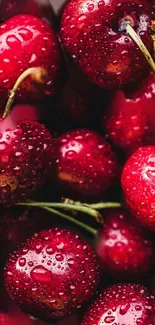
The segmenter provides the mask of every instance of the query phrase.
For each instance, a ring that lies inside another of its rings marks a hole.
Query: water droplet
[[[94,4],[89,4],[88,6],[88,10],[91,11],[95,10],[94,9]]]
[[[143,323],[144,323],[142,318],[138,318],[136,321],[136,324],[139,325],[143,325]]]
[[[107,316],[107,318],[106,316],[104,320],[105,322],[105,323],[109,324],[115,321],[115,317],[113,316]]]
[[[99,1],[98,6],[99,10],[100,9],[103,7],[104,7],[105,4],[104,1]]]
[[[48,246],[46,249],[47,254],[52,255],[53,253],[53,251],[52,247]]]
[[[64,258],[62,254],[56,254],[55,259],[56,257],[56,260],[60,262],[64,260]]]
[[[36,54],[34,53],[33,53],[29,61],[29,64],[34,62],[37,58]]]
[[[36,253],[39,254],[40,254],[43,248],[43,245],[42,244],[38,244],[36,247]]]
[[[31,39],[33,36],[33,35],[32,31],[27,28],[22,28],[18,29],[19,36],[20,35],[23,39],[23,40],[27,41]]]
[[[135,308],[137,311],[143,310],[142,309],[141,305],[136,305]]]
[[[83,14],[80,16],[79,16],[78,20],[81,21],[87,18],[87,16]]]
[[[124,38],[125,43],[129,43],[130,41],[131,40],[127,37]]]
[[[52,273],[48,270],[42,266],[36,266],[31,272],[31,276],[35,281],[44,282],[49,282],[51,281]]]
[[[121,315],[125,315],[128,311],[130,307],[130,304],[128,303],[120,307],[120,313]]]
[[[29,261],[28,264],[31,268],[33,265],[34,265],[32,261]]]
[[[10,35],[6,38],[6,42],[9,47],[13,49],[13,48],[17,49],[21,47],[21,41],[14,35]]]
[[[25,266],[26,262],[26,259],[24,258],[20,258],[19,261],[19,266],[21,266],[21,267]]]
[[[72,258],[69,258],[68,261],[69,266],[74,264],[75,262],[76,261]]]

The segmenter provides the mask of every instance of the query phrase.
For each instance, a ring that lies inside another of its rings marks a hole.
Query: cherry
[[[117,284],[108,288],[103,292],[99,296],[96,300],[91,306],[86,313],[82,322],[81,325],[97,325],[104,324],[102,325],[112,324],[121,325],[119,324],[128,325],[130,324],[135,325],[154,325],[154,297],[149,295],[146,288],[144,286],[136,284]]]
[[[94,131],[91,131],[87,129],[78,129],[64,134],[56,139],[54,143],[54,153],[53,172],[55,176],[55,182],[60,191],[63,196],[68,196],[74,199],[75,198],[83,201],[96,200],[102,197],[103,193],[111,186],[114,184],[119,170],[116,156],[113,152],[110,145],[106,142],[102,136]]]
[[[149,51],[152,51],[152,40],[149,33],[150,17],[148,1],[143,0],[121,0],[123,1],[113,0],[104,1],[98,0],[92,0],[90,4],[87,0],[78,1],[72,0],[67,3],[62,16],[61,27],[61,33],[63,44],[65,49],[90,79],[94,83],[103,88],[117,88],[142,79],[148,68],[146,61],[143,55],[126,31],[127,25],[131,25],[135,30],[145,44]]]
[[[4,204],[9,205],[29,197],[33,192],[39,188],[46,182],[48,177],[51,173],[51,164],[53,149],[53,140],[48,130],[38,122],[34,120],[21,120],[15,113],[13,119],[9,116],[12,105],[15,99],[16,92],[18,91],[18,88],[25,79],[26,78],[31,75],[31,77],[35,82],[40,84],[44,82],[44,78],[46,71],[42,68],[30,68],[25,71],[22,74],[17,80],[13,88],[10,92],[10,95],[5,108],[2,119],[0,119],[0,204]]]
[[[71,313],[76,309],[80,309],[83,304],[88,301],[95,292],[99,282],[100,272],[100,264],[97,256],[89,244],[88,244],[77,235],[68,230],[60,228],[54,228],[49,230],[36,234],[25,243],[22,247],[9,257],[5,270],[5,282],[8,293],[22,309],[36,316],[47,320],[53,318],[57,318],[65,316]]]
[[[14,125],[11,120],[5,119],[0,121],[0,204],[7,204],[9,205],[18,201],[26,199],[46,182],[51,171],[51,157],[53,148],[51,135],[45,127],[36,121],[31,120],[21,121],[15,125]]]
[[[144,81],[140,88],[129,92],[129,89],[125,92],[121,90],[116,91],[112,99],[111,105],[107,110],[103,117],[102,124],[107,137],[109,139],[119,148],[127,155],[131,154],[133,152],[141,146],[151,144],[155,144],[155,132],[154,127],[155,109],[154,111],[155,97],[154,76],[155,75],[151,74],[148,79],[144,80]]]
[[[118,279],[133,279],[138,278],[143,275],[147,273],[150,268],[152,263],[153,251],[153,246],[151,240],[148,236],[139,226],[139,224],[135,224],[132,219],[130,214],[126,210],[122,209],[109,209],[105,215],[104,213],[105,220],[104,225],[99,234],[97,239],[96,248],[98,254],[103,264],[103,270],[112,276]]]
[[[155,146],[147,146],[140,148],[130,156],[125,165],[123,170],[121,179],[124,195],[126,202],[132,213],[134,217],[136,217],[139,221],[152,230],[155,230],[155,212],[154,208],[155,192]]]
[[[54,94],[58,86],[58,81],[60,72],[61,58],[61,51],[56,36],[48,24],[39,18],[29,15],[18,15],[12,18],[11,18],[4,24],[0,24],[0,41],[3,45],[0,57],[2,63],[0,71],[0,83],[1,105],[1,109],[3,109],[7,99],[9,90],[12,89],[15,82],[21,73],[30,67],[43,67],[47,70],[46,82],[39,85],[29,79],[23,82],[17,93],[17,100],[29,100],[29,104],[32,101],[39,101]]]

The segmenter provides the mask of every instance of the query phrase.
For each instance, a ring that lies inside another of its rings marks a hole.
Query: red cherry
[[[118,284],[112,286],[108,288],[102,293],[99,296],[96,300],[91,306],[86,313],[82,322],[81,325],[98,325],[102,324],[105,325],[109,324],[124,325],[154,325],[154,297],[150,296],[147,291],[146,288],[141,285],[135,284]]]
[[[145,80],[145,85],[142,85],[140,89],[132,91],[132,93],[124,92],[121,90],[116,92],[113,97],[111,105],[108,109],[103,118],[103,129],[105,130],[107,138],[108,138],[119,148],[123,150],[126,155],[128,155],[135,151],[138,147],[145,145],[155,144],[155,132],[154,128],[155,110],[154,111],[155,98],[154,75],[151,74],[147,80]]]
[[[30,313],[43,319],[48,319],[62,317],[71,313],[75,310],[80,308],[84,303],[88,301],[95,292],[99,282],[100,272],[100,264],[97,256],[91,247],[83,239],[69,230],[54,228],[37,234],[30,239],[17,251],[8,259],[5,272],[5,281],[7,290],[9,294],[22,309]]]
[[[154,207],[155,197],[155,146],[148,146],[140,148],[134,153],[130,156],[125,165],[123,170],[122,175],[121,181],[125,199],[132,213],[139,221],[152,230],[155,230],[155,211]]]
[[[122,209],[110,209],[105,215],[105,221],[104,225],[99,234],[97,240],[96,249],[99,256],[103,264],[103,269],[109,274],[113,277],[117,278],[128,279],[134,279],[144,275],[150,269],[152,260],[153,252],[153,246],[151,240],[148,236],[139,226],[139,224],[135,224],[132,219],[130,215],[126,210]]]
[[[87,129],[79,129],[64,134],[56,139],[54,143],[54,160],[53,167],[54,165],[55,182],[60,191],[63,196],[68,196],[72,198],[85,201],[94,200],[101,198],[107,189],[114,184],[119,170],[116,156],[113,152],[110,145],[105,141],[103,137],[94,131],[91,131]]]
[[[129,22],[145,44],[148,50],[152,51],[152,40],[149,33],[150,17],[148,1],[142,0],[110,0],[106,1],[96,0],[89,1],[85,0],[80,1],[76,0],[72,0],[67,3],[62,16],[61,29],[61,34],[64,47],[72,58],[76,61],[87,76],[96,84],[100,87],[107,88],[117,88],[122,86],[142,79],[148,68],[148,63],[135,43],[126,32],[126,27]]]
[[[6,119],[0,121],[0,204],[8,204],[8,205],[27,198],[45,183],[51,172],[51,164],[53,145],[53,141],[51,136],[44,126],[33,120],[24,121],[14,124],[13,120],[8,116]]]
[[[47,79],[44,84],[38,85],[29,78],[21,84],[17,94],[17,99],[31,100],[38,101],[46,96],[50,96],[54,94],[58,85],[58,81],[60,69],[61,55],[60,47],[55,35],[49,25],[42,20],[36,17],[28,15],[19,15],[10,19],[4,24],[0,24],[0,41],[2,45],[0,56],[1,61],[0,76],[1,109],[3,109],[8,97],[8,91],[12,89],[19,75],[30,67],[44,67],[47,72]]]

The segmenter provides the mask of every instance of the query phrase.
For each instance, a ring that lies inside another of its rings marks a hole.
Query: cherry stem
[[[43,84],[45,81],[46,76],[47,78],[47,72],[44,68],[40,67],[31,67],[33,68],[29,68],[20,75],[15,84],[13,88],[10,92],[10,94],[3,114],[3,119],[7,117],[9,114],[11,110],[11,108],[14,102],[16,93],[21,84],[27,77],[31,75],[32,80],[36,82],[36,83]]]
[[[127,32],[134,41],[138,46],[144,55],[150,66],[154,73],[155,73],[155,63],[153,59],[145,45],[141,39],[137,34],[133,28],[130,24],[127,24],[126,29]]]
[[[62,197],[61,202],[61,203],[66,204],[71,204],[75,206],[82,206],[80,205],[87,207],[97,210],[99,210],[111,208],[120,208],[122,206],[121,203],[117,202],[101,202],[93,204],[83,203],[82,203],[79,201],[75,201],[71,199]]]
[[[52,213],[68,221],[85,230],[90,233],[94,236],[96,236],[98,231],[94,228],[76,219],[72,217],[67,215],[68,214],[63,213],[52,208],[45,206],[41,206],[43,207],[39,207],[44,210]]]
[[[24,206],[28,206],[43,207],[56,208],[61,209],[65,209],[73,211],[75,211],[87,214],[93,217],[99,223],[103,224],[103,218],[100,213],[88,205],[88,206],[83,205],[81,204],[77,205],[64,203],[59,203],[41,202],[33,202],[29,201],[31,202],[21,202],[16,205]]]
[[[120,208],[122,206],[121,203],[117,202],[99,202],[101,203],[91,204],[88,205],[86,203],[85,206],[88,206],[96,210],[99,210],[113,208]]]

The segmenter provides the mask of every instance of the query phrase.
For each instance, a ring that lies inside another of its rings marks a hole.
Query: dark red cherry
[[[9,116],[8,117],[0,121],[0,204],[4,204],[9,205],[28,198],[31,194],[43,185],[47,180],[51,172],[51,164],[53,152],[53,140],[48,130],[38,122],[34,120],[28,120],[19,122]]]
[[[153,43],[149,32],[150,22],[150,14],[148,1],[144,0],[109,0],[105,1],[99,0],[92,0],[91,2],[87,0],[77,1],[79,0],[71,0],[66,5],[63,12],[61,24],[61,35],[64,47],[67,52],[80,67],[89,79],[100,87],[107,88],[119,88],[125,85],[142,79],[149,67],[144,56],[136,44],[126,32],[126,27],[128,23],[134,28],[145,44],[149,51],[152,51]]]
[[[117,91],[113,96],[111,104],[104,115],[102,120],[103,130],[106,134],[107,138],[112,141],[112,143],[123,151],[127,156],[133,152],[138,148],[145,145],[155,144],[155,131],[154,127],[155,111],[154,109],[155,101],[154,75],[151,74],[148,79],[145,79],[139,88],[135,91],[125,91],[121,90]]]
[[[93,131],[86,129],[79,129],[64,134],[56,139],[54,142],[54,164],[53,162],[54,170],[54,181],[63,196],[68,196],[72,198],[79,199],[84,201],[97,200],[101,198],[108,188],[113,186],[119,174],[119,168],[116,156],[111,147],[104,139],[101,135]]]
[[[135,278],[141,277],[145,274],[151,269],[153,254],[153,244],[147,233],[146,233],[140,228],[139,223],[135,223],[130,214],[127,210],[121,209],[109,209],[104,215],[105,221],[103,227],[99,233],[96,244],[96,249],[99,256],[102,262],[103,266],[103,271],[105,271],[113,277],[119,279],[130,279],[135,280]]]
[[[96,291],[99,281],[101,268],[99,260],[92,247],[77,235],[68,230],[60,228],[53,228],[36,234],[25,243],[15,252],[9,258],[5,270],[5,282],[8,293],[22,309],[33,315],[47,320],[53,318],[63,317],[81,308],[85,302],[89,300]]]

